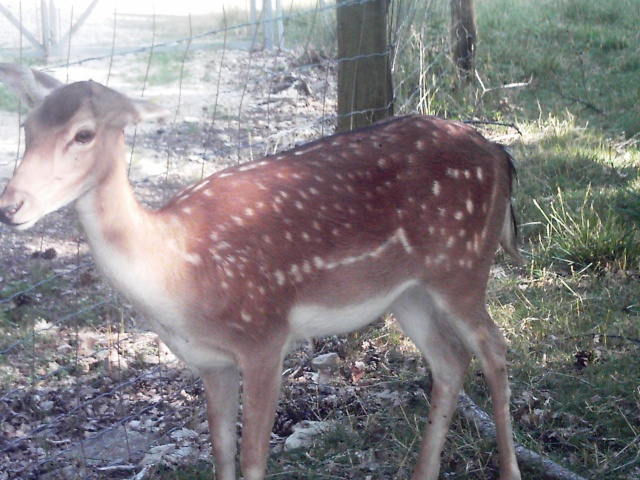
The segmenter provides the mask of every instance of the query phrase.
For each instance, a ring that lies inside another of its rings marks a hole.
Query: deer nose
[[[10,225],[14,224],[13,218],[23,205],[25,201],[20,201],[4,206],[0,205],[0,222],[5,224]]]

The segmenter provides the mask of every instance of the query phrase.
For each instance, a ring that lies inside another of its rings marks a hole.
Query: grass
[[[473,84],[463,90],[453,88],[453,71],[447,56],[445,35],[448,12],[439,5],[426,2],[427,13],[419,17],[426,18],[425,22],[402,35],[397,43],[397,63],[403,84],[396,82],[398,103],[403,108],[414,109],[417,104],[422,111],[464,118],[471,113],[493,119],[506,118],[520,123],[552,118],[580,118],[580,124],[597,126],[605,131],[629,138],[640,132],[640,118],[636,100],[640,93],[638,50],[640,43],[637,21],[640,16],[640,4],[634,0],[625,0],[611,5],[603,1],[585,3],[578,0],[532,2],[524,0],[493,0],[477,5],[479,38],[477,49],[478,73]],[[499,88],[517,82],[529,82],[530,88]],[[415,68],[421,60],[426,67],[419,70]]]
[[[188,76],[189,72],[183,70],[185,53],[178,50],[169,50],[167,51],[154,51],[150,58],[147,65],[148,71],[146,69],[139,72],[135,73],[137,81],[141,84],[146,81],[149,86],[158,86],[167,85],[180,80],[181,76]]]
[[[491,84],[496,85],[518,81],[533,81],[535,87],[519,95],[525,118],[540,113],[544,119],[550,114],[555,116],[566,110],[583,119],[584,124],[592,124],[619,135],[624,132],[629,138],[639,132],[640,123],[635,102],[640,86],[636,80],[640,65],[637,60],[640,37],[636,26],[640,13],[640,4],[633,0],[624,0],[615,4],[599,1],[586,3],[575,0],[560,2],[506,2],[497,0],[485,3],[479,13],[479,22],[486,18],[487,24],[482,30],[482,40],[479,48],[480,64]]]
[[[572,208],[565,200],[560,189],[555,199],[557,204],[552,202],[546,207],[541,206],[534,198],[533,202],[543,215],[546,231],[540,237],[539,247],[542,253],[541,264],[550,264],[558,261],[562,266],[577,270],[591,269],[598,272],[611,268],[623,270],[639,268],[640,241],[635,229],[622,222],[612,209],[605,209],[601,215],[590,198],[592,191],[588,189],[582,204]]]
[[[10,92],[7,87],[0,83],[0,110],[5,111],[14,112],[18,112],[20,108],[20,104],[13,93]]]

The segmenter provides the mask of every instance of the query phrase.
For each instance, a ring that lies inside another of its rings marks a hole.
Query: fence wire
[[[230,165],[271,154],[331,133],[336,122],[335,3],[318,1],[288,3],[280,16],[273,16],[267,21],[283,25],[273,50],[264,50],[265,21],[250,18],[244,2],[207,14],[128,13],[124,6],[76,2],[56,9],[54,3],[4,2],[0,14],[0,61],[22,62],[47,71],[65,83],[91,78],[134,97],[142,96],[169,108],[175,114],[169,125],[141,125],[128,131],[130,177],[139,198],[149,206],[159,206],[184,186]],[[211,456],[201,383],[143,326],[143,319],[99,277],[72,211],[66,208],[45,218],[29,232],[19,235],[2,230],[0,244],[0,479],[27,478],[149,478],[155,465],[191,463]],[[395,2],[391,38],[398,113],[413,110],[428,96],[424,85],[431,67],[445,61],[444,26],[436,22],[437,34],[425,19],[440,7],[417,0]],[[19,132],[24,112],[4,89],[0,91],[0,180],[3,185],[15,169],[24,144]],[[49,45],[37,47],[44,37]],[[83,22],[78,21],[92,7]]]

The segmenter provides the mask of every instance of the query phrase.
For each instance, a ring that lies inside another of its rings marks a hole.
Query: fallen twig
[[[521,466],[540,471],[545,479],[554,480],[585,480],[584,478],[555,463],[546,457],[527,449],[523,445],[515,444],[516,456]],[[461,391],[458,400],[458,408],[460,413],[467,421],[476,425],[482,436],[495,438],[495,425],[491,418],[479,407],[473,401],[464,391]]]

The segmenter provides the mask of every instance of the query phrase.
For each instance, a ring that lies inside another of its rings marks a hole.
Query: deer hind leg
[[[520,480],[521,476],[516,459],[510,411],[510,393],[506,361],[507,348],[505,339],[497,325],[492,320],[484,305],[475,313],[475,323],[467,323],[461,327],[476,326],[464,338],[479,361],[489,388],[493,407],[500,464],[500,480]]]
[[[450,323],[447,314],[439,309],[427,291],[421,287],[416,287],[404,293],[392,306],[392,311],[403,330],[412,340],[425,357],[430,367],[432,378],[431,404],[426,428],[413,477],[414,480],[437,480],[440,468],[441,454],[457,402],[458,395],[471,359],[471,353]]]
[[[238,407],[239,395],[239,374],[236,365],[229,365],[228,367],[211,370],[201,374],[205,389],[208,409],[208,419],[216,468],[216,479],[221,480],[236,480],[236,474],[235,462],[236,452]]]

